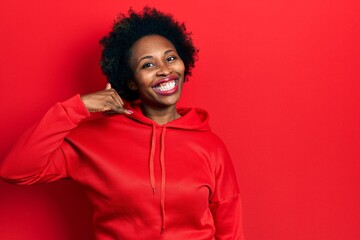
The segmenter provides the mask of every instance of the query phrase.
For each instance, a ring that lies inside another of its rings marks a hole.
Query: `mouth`
[[[160,95],[167,96],[174,94],[177,92],[178,88],[179,79],[174,77],[169,77],[171,78],[164,79],[159,81],[155,84],[152,87],[152,88],[156,93]]]

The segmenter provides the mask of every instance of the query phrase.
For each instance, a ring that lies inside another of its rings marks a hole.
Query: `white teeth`
[[[154,88],[157,90],[158,91],[167,91],[172,90],[175,86],[176,84],[174,79],[173,81],[169,81],[169,82],[162,83]]]

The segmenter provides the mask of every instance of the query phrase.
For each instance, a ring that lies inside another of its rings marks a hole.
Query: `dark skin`
[[[165,38],[158,35],[151,35],[143,37],[133,44],[131,50],[131,56],[129,61],[131,69],[135,78],[128,82],[130,89],[138,91],[141,101],[141,107],[143,114],[161,125],[162,125],[181,117],[176,111],[176,105],[181,95],[182,86],[184,81],[184,73],[185,69],[184,64],[172,43]],[[81,96],[83,102],[89,112],[108,112],[120,114],[133,114],[130,110],[124,108],[124,102],[114,89],[113,90],[108,82],[105,90]],[[159,83],[162,83],[161,88]]]

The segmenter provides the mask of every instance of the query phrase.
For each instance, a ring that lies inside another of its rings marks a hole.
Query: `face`
[[[129,82],[129,87],[133,90],[138,90],[143,107],[154,108],[158,109],[170,107],[176,107],[176,104],[180,98],[182,88],[184,80],[184,75],[185,67],[183,62],[172,43],[164,37],[157,35],[148,35],[137,40],[131,48],[130,66],[133,72],[134,80]]]

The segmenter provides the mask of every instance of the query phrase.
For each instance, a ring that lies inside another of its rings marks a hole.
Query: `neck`
[[[167,123],[176,119],[180,117],[176,110],[176,106],[171,106],[167,108],[157,108],[159,109],[153,108],[149,108],[143,105],[141,105],[141,109],[143,114],[154,121],[160,125],[167,124]]]

